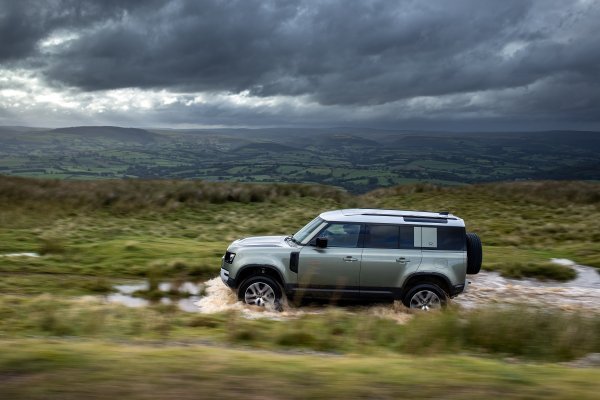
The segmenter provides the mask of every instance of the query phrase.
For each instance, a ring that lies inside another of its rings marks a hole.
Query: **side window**
[[[391,225],[367,225],[364,246],[366,248],[398,248],[400,230],[399,226]]]
[[[359,224],[352,224],[332,223],[319,233],[318,237],[328,238],[328,247],[340,247],[353,248],[358,247],[358,244],[360,235],[361,225]]]
[[[407,226],[405,225],[400,227],[400,249],[412,249],[420,247],[420,242],[416,246],[415,241],[415,231],[413,226]]]
[[[414,229],[414,247],[429,250],[457,250],[464,251],[466,244],[465,229],[461,227],[443,227],[421,226],[417,226],[412,228]]]
[[[465,229],[460,227],[438,227],[437,230],[437,249],[444,250],[465,250],[466,242],[466,238]]]

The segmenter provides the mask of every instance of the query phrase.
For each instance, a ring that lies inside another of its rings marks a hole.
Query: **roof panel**
[[[404,210],[376,209],[344,209],[325,212],[319,216],[328,221],[350,222],[371,223],[381,223],[430,225],[459,226],[464,227],[464,221],[458,217],[450,214],[435,212]],[[403,218],[407,216],[408,222]],[[422,217],[423,221],[417,221]]]

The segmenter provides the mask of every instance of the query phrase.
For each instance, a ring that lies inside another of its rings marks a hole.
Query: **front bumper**
[[[229,271],[228,271],[221,267],[220,274],[221,279],[225,285],[233,289],[236,287],[235,284],[235,279],[231,278],[229,275]]]
[[[223,283],[227,284],[227,282],[229,278],[229,271],[228,271],[223,268],[221,268],[220,273],[221,281],[222,279]]]

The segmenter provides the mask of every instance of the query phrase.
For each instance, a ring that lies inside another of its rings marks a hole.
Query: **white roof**
[[[401,210],[379,209],[345,209],[325,212],[319,215],[323,220],[334,222],[386,223],[405,224],[456,226],[464,227],[464,221],[460,218],[452,214],[448,213]]]

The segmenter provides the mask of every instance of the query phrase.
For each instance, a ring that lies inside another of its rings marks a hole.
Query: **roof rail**
[[[441,214],[446,216],[427,216],[421,215],[399,214],[393,214],[371,213],[363,213],[359,215],[372,216],[395,217],[402,218],[425,219],[448,220],[455,220],[458,218],[448,216],[448,214]]]

